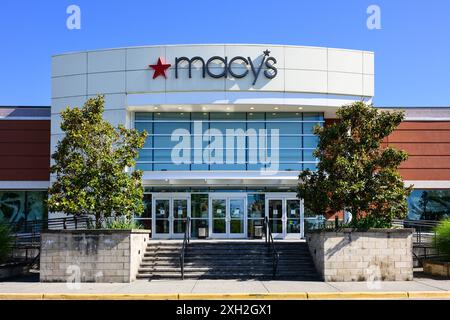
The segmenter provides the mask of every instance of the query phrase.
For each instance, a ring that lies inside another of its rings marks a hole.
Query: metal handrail
[[[397,227],[404,228],[414,228],[413,241],[413,249],[416,249],[417,249],[417,253],[413,250],[413,255],[419,266],[423,266],[423,261],[430,259],[439,259],[441,255],[435,243],[436,239],[436,232],[435,227],[441,222],[436,220],[407,220],[393,219],[393,225]],[[429,254],[428,250],[433,251]]]
[[[12,246],[13,250],[25,250],[25,261],[29,261],[31,258],[31,264],[34,264],[40,256],[41,236],[41,232],[51,229],[77,229],[81,226],[88,226],[90,221],[90,217],[79,217],[74,216],[70,217],[49,219],[38,219],[27,221],[23,221],[8,223],[7,224],[12,233],[13,241]],[[37,250],[37,255],[29,257],[29,250]]]
[[[181,276],[182,280],[184,280],[184,261],[185,255],[187,248],[188,243],[189,245],[190,239],[190,224],[191,226],[190,219],[191,221],[190,217],[187,217],[185,223],[185,230],[183,244],[181,250],[180,256],[180,260]]]
[[[268,253],[272,253],[273,273],[273,278],[277,277],[276,276],[278,266],[279,258],[279,254],[275,246],[272,232],[268,217],[264,217],[265,233],[265,241],[268,246]]]

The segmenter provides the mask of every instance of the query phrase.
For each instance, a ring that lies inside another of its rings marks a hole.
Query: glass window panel
[[[191,114],[182,112],[183,113],[177,112],[163,112],[159,113],[155,113],[154,116],[154,120],[157,121],[189,121],[190,119],[190,115]]]
[[[183,130],[182,135],[186,130],[186,134],[190,134],[190,123],[188,122],[176,122],[168,123],[164,122],[160,122],[158,123],[154,123],[154,133],[157,134],[161,134],[172,135],[177,129],[181,129]]]
[[[244,217],[244,200],[242,199],[230,199],[230,218],[233,219],[243,219]]]
[[[246,119],[246,113],[242,112],[228,112],[230,113],[224,112],[212,112],[214,113],[210,113],[210,119],[213,120],[224,120],[241,121],[245,121]]]
[[[185,229],[186,225],[185,220],[175,219],[173,222],[174,233],[185,233]]]
[[[303,121],[323,121],[323,113],[312,113],[307,112],[303,113]]]
[[[207,164],[191,164],[190,169],[192,171],[208,171],[209,169],[209,165]]]
[[[191,120],[201,120],[205,121],[209,120],[209,113],[203,112],[193,112],[195,113],[191,113]]]
[[[271,232],[274,233],[282,233],[282,220],[280,219],[275,219],[271,220],[270,224],[269,224],[271,228]]]
[[[267,138],[266,142],[269,149],[272,148],[272,139],[276,139],[275,140],[273,140],[278,142],[279,148],[301,148],[302,146],[302,137],[300,136],[282,136],[278,137],[278,139],[274,136],[269,135]]]
[[[247,120],[252,121],[260,121],[258,120],[264,121],[265,119],[265,113],[261,112],[250,112],[252,113],[247,113]]]
[[[136,112],[135,115],[135,120],[153,120],[153,113],[151,112]]]
[[[26,219],[29,221],[37,220],[41,220],[47,218],[47,212],[45,202],[47,199],[47,191],[27,191],[26,194],[27,205],[26,206]]]
[[[208,218],[209,214],[208,213],[208,194],[191,194],[191,214],[192,218]]]
[[[265,213],[265,195],[263,194],[248,194],[247,198],[248,208],[248,217],[251,218],[260,218],[264,217]]]
[[[152,123],[148,123],[136,122],[135,125],[135,129],[136,129],[142,132],[143,130],[147,131],[148,135],[145,142],[144,147],[145,148],[152,148],[153,135],[152,132]]]
[[[145,130],[149,134],[153,133],[152,132],[152,129],[153,123],[149,122],[136,122],[135,125],[135,129],[141,132]]]
[[[268,130],[274,130],[277,129],[280,135],[290,134],[301,135],[302,133],[302,123],[292,122],[267,122],[266,124],[266,128],[268,131],[268,135],[272,133]]]
[[[228,135],[245,135],[246,133],[246,123],[244,122],[212,122],[211,120],[210,125],[210,129],[215,129],[220,130],[223,136]],[[233,132],[229,133],[228,134],[227,129],[231,130],[235,130],[240,129],[242,129],[237,132]]]
[[[155,215],[156,219],[168,219],[169,217],[169,208],[170,200],[164,199],[165,200],[161,200],[157,199],[159,200],[155,200]]]
[[[155,221],[156,227],[156,233],[163,234],[169,234],[170,232],[169,221],[167,220],[157,220]]]
[[[174,199],[173,202],[173,216],[175,220],[182,219],[186,219],[187,217],[187,200],[185,199]]]
[[[225,218],[226,216],[226,200],[224,199],[213,199],[212,202],[213,219],[220,218]]]
[[[316,159],[313,155],[314,150],[303,150],[303,161],[314,161],[315,163]]]
[[[300,218],[300,201],[298,200],[287,200],[287,217],[290,218]]]
[[[153,164],[143,163],[138,163],[136,164],[136,168],[137,170],[148,171],[152,171],[153,169]]]
[[[225,219],[213,219],[213,232],[218,234],[225,233],[226,233],[226,223]]]
[[[279,161],[280,163],[287,162],[301,162],[302,160],[302,150],[300,149],[280,149],[279,152]]]
[[[247,164],[247,170],[250,171],[259,171],[266,166],[264,165],[266,164],[258,163],[256,164]]]
[[[5,221],[10,223],[23,221],[27,220],[25,209],[25,191],[0,191],[0,221]]]
[[[154,171],[186,171],[190,170],[190,166],[181,164],[182,165],[177,165],[169,163],[159,164],[161,163],[155,163],[154,166]]]
[[[155,136],[154,139],[154,148],[172,148],[178,144],[180,142],[175,141],[171,141],[171,139],[170,135],[165,135],[163,136]]]
[[[247,123],[247,127],[246,134],[252,133],[253,134],[257,133],[256,134],[256,141],[258,141],[258,137],[261,129],[265,129],[265,123],[263,122],[249,122]],[[252,137],[248,136],[247,136],[248,139]]]
[[[317,168],[316,164],[309,163],[305,163],[304,165],[303,163],[303,170],[307,170],[308,169],[312,171],[316,171],[317,169]]]
[[[144,194],[143,200],[144,202],[144,212],[140,218],[151,218],[152,202],[152,195],[150,194]]]
[[[318,142],[318,137],[314,136],[304,136],[303,139],[303,148],[317,148]]]
[[[210,166],[210,170],[225,171],[245,171],[246,169],[246,165],[244,164],[211,164]]]
[[[303,122],[303,133],[306,134],[314,134],[314,127],[318,125],[320,125],[320,123],[309,122],[305,122],[304,124]]]
[[[270,200],[268,201],[269,209],[268,207],[269,215],[269,219],[281,219],[282,217],[282,200]]]
[[[230,233],[233,234],[237,234],[244,233],[244,220],[231,220],[230,223]]]
[[[287,219],[287,233],[300,233],[300,219]]]
[[[153,161],[153,150],[151,149],[141,149],[139,152],[139,156],[137,160],[138,161]]]
[[[172,163],[172,159],[171,156],[172,150],[170,149],[155,149],[154,152],[154,160],[155,162],[159,162]]]
[[[287,164],[279,164],[279,170],[284,171],[301,171],[302,169],[302,164],[298,163],[291,163]],[[272,167],[273,169],[273,164]]]
[[[408,218],[414,220],[440,220],[447,217],[450,217],[450,190],[435,189],[433,190],[423,190],[415,189],[411,194],[408,199]]]
[[[280,121],[302,121],[302,113],[300,112],[269,112],[267,113],[266,114],[266,120],[269,121],[277,120]]]

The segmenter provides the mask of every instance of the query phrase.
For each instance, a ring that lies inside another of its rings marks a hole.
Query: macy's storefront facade
[[[62,135],[60,128],[60,112],[67,106],[81,106],[87,98],[104,93],[106,101],[105,118],[115,125],[122,124],[130,128],[145,129],[150,134],[139,156],[137,168],[144,171],[146,213],[136,219],[152,231],[153,238],[175,238],[183,236],[186,217],[191,217],[192,237],[205,236],[212,238],[252,238],[265,217],[269,218],[275,238],[302,238],[305,228],[319,222],[321,218],[304,211],[302,202],[295,197],[298,172],[307,168],[314,169],[316,161],[312,154],[318,142],[311,129],[334,118],[337,107],[360,100],[370,103],[374,94],[374,56],[372,52],[340,49],[271,45],[174,45],[124,48],[54,55],[52,63],[51,153]],[[416,179],[417,171],[405,172],[413,180],[435,180],[429,176]],[[414,117],[421,112],[407,111]]]

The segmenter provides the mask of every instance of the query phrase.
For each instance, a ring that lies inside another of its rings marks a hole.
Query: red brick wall
[[[402,123],[396,131],[388,137],[386,141],[388,145],[404,150],[409,153],[409,159],[401,166],[400,171],[405,180],[450,180],[450,121],[439,122],[419,121],[408,121]]]
[[[397,148],[405,151],[409,154],[409,158],[400,168],[400,172],[405,180],[450,180],[450,121],[404,121],[385,141],[385,145],[393,146]],[[337,119],[326,119],[325,125],[333,123]]]
[[[50,120],[0,120],[0,181],[49,181],[50,152]]]

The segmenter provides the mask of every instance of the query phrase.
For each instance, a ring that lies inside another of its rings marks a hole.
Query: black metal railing
[[[265,237],[265,241],[267,245],[268,251],[268,253],[272,255],[273,276],[273,278],[275,278],[277,273],[279,258],[279,254],[277,250],[276,249],[273,236],[271,227],[270,222],[268,217],[265,217],[264,220]]]
[[[40,255],[41,233],[43,231],[54,229],[62,229],[66,230],[77,229],[86,229],[90,227],[90,218],[86,216],[80,217],[73,216],[71,217],[57,218],[51,219],[29,220],[10,223],[8,225],[11,231],[13,239],[11,260],[22,260],[33,263],[36,262]]]
[[[184,280],[184,260],[187,249],[187,247],[190,241],[190,227],[191,225],[190,220],[191,222],[190,217],[187,217],[185,223],[185,229],[183,242],[180,254],[180,261],[181,275],[181,279]]]
[[[403,228],[414,228],[413,241],[413,255],[419,266],[423,266],[423,261],[429,259],[439,259],[441,255],[435,243],[436,235],[435,227],[439,224],[440,221],[430,220],[401,220],[397,219],[393,221],[393,226]]]

